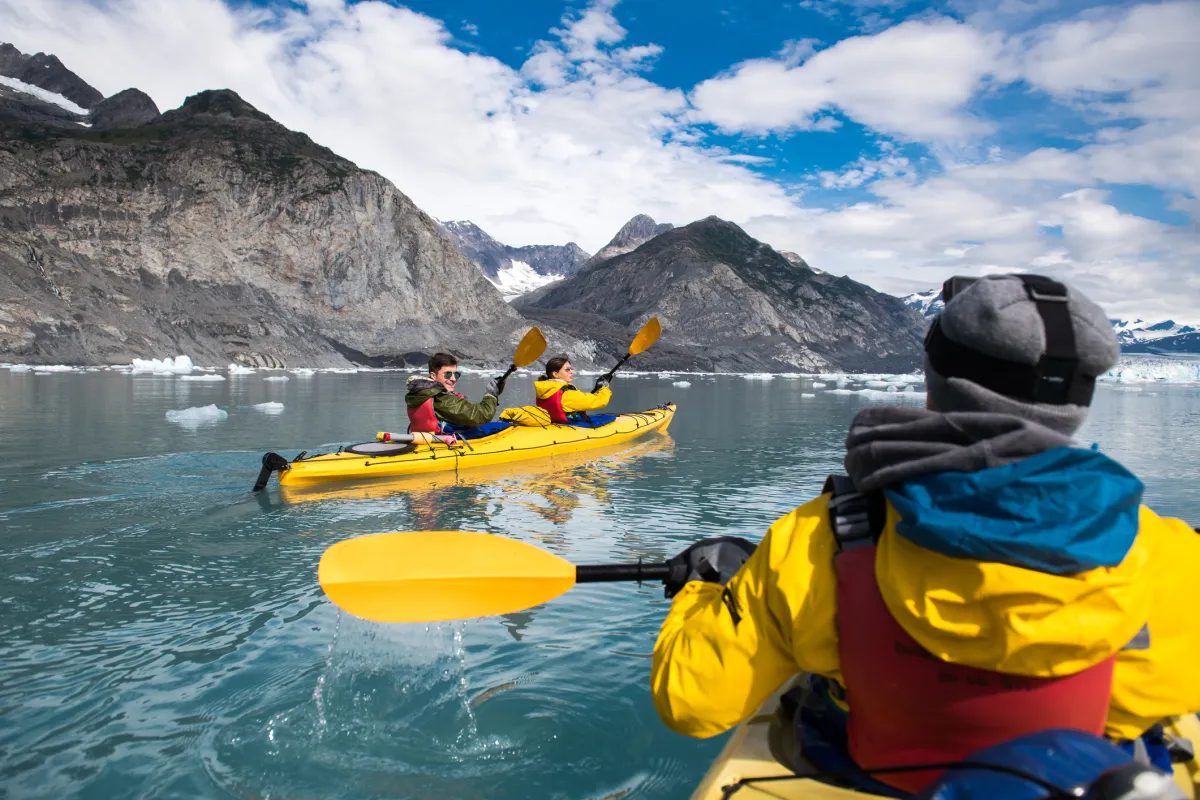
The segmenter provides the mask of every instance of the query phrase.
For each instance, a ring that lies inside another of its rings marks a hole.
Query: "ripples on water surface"
[[[617,378],[615,410],[638,410],[671,399],[680,405],[669,435],[590,455],[488,471],[285,494],[275,481],[260,498],[249,495],[261,455],[371,439],[377,429],[403,430],[404,373],[322,374],[269,383],[262,372],[213,383],[110,373],[36,375],[0,370],[0,524],[4,580],[0,595],[0,796],[37,797],[436,798],[685,798],[724,740],[696,741],[675,735],[659,723],[648,693],[649,657],[666,604],[659,585],[584,585],[541,608],[497,618],[431,626],[369,624],[336,611],[316,585],[316,564],[325,547],[349,536],[393,530],[462,529],[511,534],[581,563],[663,559],[692,539],[729,532],[757,539],[774,519],[817,492],[826,474],[839,469],[846,424],[866,398],[815,391],[808,380],[689,376],[686,389],[659,377]],[[1145,479],[1148,500],[1162,512],[1200,520],[1200,389],[1151,385],[1138,392],[1102,387],[1083,440],[1096,441]],[[226,420],[186,425],[166,421],[165,411],[210,405],[227,409]],[[509,404],[532,402],[531,388],[514,386],[504,397]],[[276,415],[251,407],[271,400],[286,406]],[[484,381],[470,376],[465,391],[477,397]]]

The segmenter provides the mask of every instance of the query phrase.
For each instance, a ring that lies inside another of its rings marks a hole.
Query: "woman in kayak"
[[[607,405],[611,397],[611,391],[606,378],[600,377],[591,393],[584,393],[573,385],[574,371],[570,361],[565,355],[550,358],[546,364],[545,373],[535,381],[536,404],[548,412],[552,422],[560,424],[569,424],[568,414],[602,409]]]

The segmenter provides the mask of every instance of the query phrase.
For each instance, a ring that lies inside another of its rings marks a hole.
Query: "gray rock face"
[[[0,42],[0,74],[61,95],[81,107],[89,109],[102,99],[103,95],[62,64],[56,56],[40,53],[29,55],[23,54],[13,45]]]
[[[157,106],[149,96],[137,89],[126,89],[98,102],[90,109],[89,120],[94,130],[106,130],[138,127],[154,121],[160,116]]]
[[[514,260],[526,263],[541,275],[570,275],[579,271],[590,257],[574,241],[564,245],[534,245],[515,247],[502,244],[470,221],[451,221],[442,223],[442,229],[467,257],[479,266],[488,279],[496,279],[498,272],[509,267]]]
[[[638,360],[641,366],[654,369],[781,370],[833,369],[867,371],[905,371],[920,367],[923,327],[920,316],[900,300],[843,277],[837,278],[794,263],[729,222],[711,217],[658,235],[631,252],[589,267],[575,276],[519,298],[513,304],[529,318],[559,325],[569,316],[576,331],[590,319],[598,332],[618,325],[626,338],[651,316],[658,316],[664,328],[662,342]]]
[[[583,268],[589,258],[589,254],[572,241],[565,245],[531,245],[519,247],[510,247],[509,252],[512,259],[527,263],[538,273],[544,275],[573,275]]]
[[[450,349],[467,363],[506,363],[526,324],[426,215],[390,183],[271,120],[228,90],[203,92],[140,128],[112,130],[33,128],[0,122],[0,335],[0,359],[40,363],[124,363],[135,357],[161,357],[185,352],[201,363],[364,364],[376,365],[422,363],[432,349]]]
[[[674,228],[674,224],[668,223],[660,224],[647,215],[639,214],[632,218],[623,226],[609,243],[587,262],[587,266],[592,266],[620,255],[632,251],[651,239]]]

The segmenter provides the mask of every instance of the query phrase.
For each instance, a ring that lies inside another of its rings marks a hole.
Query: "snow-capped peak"
[[[941,289],[932,289],[925,292],[911,294],[903,298],[904,303],[918,312],[924,317],[933,317],[940,313],[944,307]]]

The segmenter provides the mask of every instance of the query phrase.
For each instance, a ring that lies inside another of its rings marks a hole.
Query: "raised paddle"
[[[598,388],[601,380],[610,382],[619,368],[630,358],[643,352],[655,343],[661,334],[661,326],[657,317],[651,317],[643,326],[635,336],[627,352],[609,372],[597,379],[596,388]]]
[[[327,548],[319,561],[318,576],[322,589],[336,605],[356,617],[379,622],[437,622],[503,614],[527,609],[557,597],[577,583],[622,581],[661,580],[668,576],[666,563],[576,566],[555,555],[530,544],[493,534],[458,531],[378,533],[341,541]]]
[[[516,369],[525,367],[537,360],[544,353],[548,342],[538,327],[533,326],[525,335],[517,346],[512,363],[505,373],[497,379],[498,390],[502,393],[507,379]]]

